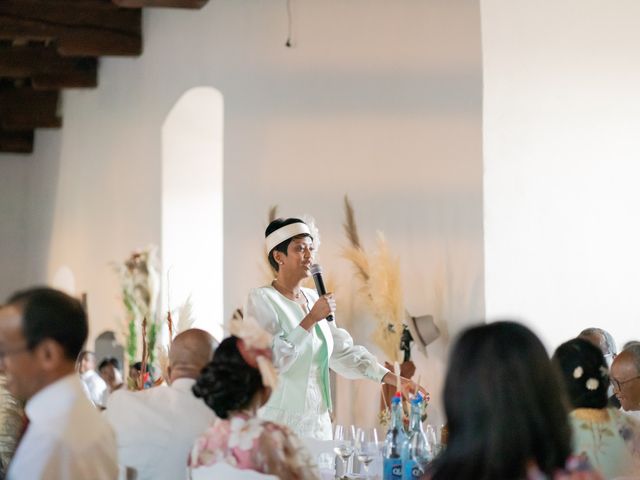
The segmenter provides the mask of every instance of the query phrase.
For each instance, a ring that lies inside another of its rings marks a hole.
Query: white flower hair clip
[[[313,246],[316,254],[317,254],[321,244],[319,230],[317,227],[314,217],[308,214],[304,214],[301,218],[305,224],[309,227],[310,233],[313,239]]]
[[[577,366],[574,370],[573,373],[573,377],[574,379],[578,379],[582,377],[584,373],[584,371],[582,367],[581,366]]]
[[[272,352],[271,348],[273,339],[272,335],[259,325],[257,321],[252,317],[239,318],[235,317],[230,322],[229,327],[230,333],[239,338],[238,347],[240,353],[247,364],[259,370],[262,378],[262,382],[264,386],[276,389],[278,382],[278,374],[272,362]]]
[[[593,378],[589,378],[585,384],[587,389],[591,391],[596,391],[599,386],[599,382],[597,379]]]
[[[255,318],[248,316],[241,318],[234,316],[229,323],[229,330],[231,334],[243,340],[246,346],[253,349],[264,349],[271,348],[273,339],[272,335],[259,325]]]

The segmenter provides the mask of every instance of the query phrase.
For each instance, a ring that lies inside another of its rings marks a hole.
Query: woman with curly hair
[[[318,479],[318,475],[309,455],[295,434],[287,427],[263,420],[256,416],[257,410],[268,401],[272,389],[263,386],[263,379],[256,363],[256,356],[241,339],[232,336],[225,339],[215,351],[213,359],[205,368],[193,388],[194,394],[203,399],[219,418],[196,442],[189,460],[190,469],[195,470],[224,462],[238,469],[255,471],[285,479]],[[270,356],[270,349],[259,354]],[[198,478],[205,477],[199,473]]]

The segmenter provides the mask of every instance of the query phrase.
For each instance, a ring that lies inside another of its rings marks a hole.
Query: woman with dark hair
[[[615,478],[640,472],[640,426],[634,420],[614,408],[608,408],[607,390],[609,383],[608,371],[602,351],[584,339],[576,338],[562,344],[555,352],[552,359],[561,371],[568,393],[571,407],[570,420],[573,431],[573,451],[577,454],[586,455],[592,464],[607,478]]]
[[[432,464],[428,476],[431,480],[475,480],[598,479],[600,475],[582,471],[574,473],[568,471],[582,468],[568,462],[571,452],[571,430],[568,422],[564,389],[556,369],[552,366],[543,344],[528,328],[514,322],[498,322],[474,327],[463,332],[456,342],[450,355],[449,366],[444,388],[444,401],[449,433],[447,449]]]
[[[268,400],[271,390],[263,386],[264,380],[256,363],[256,356],[241,339],[232,336],[224,339],[215,351],[212,361],[204,368],[193,389],[195,395],[202,398],[219,418],[196,443],[189,460],[191,470],[207,467],[222,462],[242,470],[250,470],[291,480],[306,479],[314,480],[318,478],[310,457],[294,433],[286,427],[258,418],[255,413]],[[198,479],[207,477],[200,472]],[[271,353],[261,352],[263,356]]]
[[[362,346],[354,345],[353,340],[347,331],[337,327],[335,321],[326,321],[327,317],[335,312],[336,302],[332,293],[319,297],[315,290],[302,287],[302,283],[311,275],[310,270],[314,262],[314,253],[317,233],[299,218],[275,219],[265,231],[265,243],[268,259],[276,274],[276,278],[267,286],[250,290],[244,313],[253,318],[274,337],[273,348],[274,361],[280,372],[279,385],[262,411],[263,418],[289,426],[300,436],[324,440],[332,439],[331,422],[329,412],[332,408],[329,378],[329,368],[350,379],[366,379],[396,385],[396,377],[377,361],[375,357]],[[406,390],[415,391],[416,385],[408,379],[401,379]]]

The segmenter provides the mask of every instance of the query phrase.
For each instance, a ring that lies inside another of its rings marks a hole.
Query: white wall
[[[4,155],[0,162],[0,305],[16,289],[24,286],[26,281],[25,266],[27,262],[26,233],[26,192],[28,177],[30,157],[26,155]]]
[[[297,48],[285,49],[286,13],[284,1],[215,0],[201,11],[145,10],[145,53],[140,59],[108,59],[101,62],[99,89],[92,91],[72,91],[64,96],[64,127],[60,132],[39,134],[34,159],[40,166],[30,173],[32,198],[29,213],[30,281],[47,280],[63,264],[75,273],[77,290],[88,292],[93,336],[114,325],[121,313],[116,280],[107,263],[125,258],[133,248],[160,241],[161,127],[172,106],[185,91],[196,86],[212,86],[221,92],[225,100],[224,177],[224,317],[242,303],[248,289],[263,282],[262,238],[269,206],[277,203],[283,216],[313,214],[324,236],[319,259],[337,281],[342,323],[350,323],[357,340],[367,343],[365,317],[354,298],[350,266],[338,256],[344,238],[341,230],[343,194],[349,194],[355,206],[363,242],[372,248],[376,228],[384,231],[395,252],[401,257],[407,306],[414,315],[434,312],[445,333],[453,334],[470,320],[484,315],[481,138],[481,65],[479,4],[465,0],[335,0],[294,2]],[[416,355],[423,381],[434,393],[435,413],[448,336],[433,345],[429,359]],[[362,406],[343,401],[338,416],[345,419]]]
[[[552,349],[587,326],[600,326],[610,331],[620,344],[638,336],[640,268],[640,226],[638,219],[640,164],[637,157],[640,150],[640,65],[637,60],[640,46],[640,4],[633,0],[610,2],[573,0],[528,2],[500,0],[482,0],[484,75],[484,121],[486,300],[488,317],[516,316],[527,320]]]
[[[223,224],[223,98],[218,90],[203,87],[191,89],[183,95],[172,109],[162,127],[162,277],[164,285],[162,298],[163,316],[170,308],[178,328],[174,332],[186,327],[189,323],[180,324],[181,318],[180,312],[192,311],[192,326],[205,329],[219,339],[223,337]],[[166,342],[170,341],[167,325]]]

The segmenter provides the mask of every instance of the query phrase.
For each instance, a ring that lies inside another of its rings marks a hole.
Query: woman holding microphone
[[[309,227],[300,218],[275,219],[266,229],[265,240],[269,263],[277,273],[270,285],[250,290],[244,314],[255,319],[260,325],[274,336],[273,349],[273,361],[279,372],[279,383],[262,412],[263,418],[289,426],[298,436],[326,440],[332,439],[332,427],[329,413],[332,409],[329,376],[329,368],[349,379],[369,379],[373,381],[396,385],[397,377],[380,364],[375,357],[362,346],[354,345],[352,337],[347,331],[338,327],[335,321],[326,321],[327,317],[335,312],[336,302],[332,292],[319,297],[315,290],[302,287],[303,281],[311,275],[311,268],[314,262],[314,240]],[[402,391],[414,391],[417,387],[413,381],[402,378]]]

